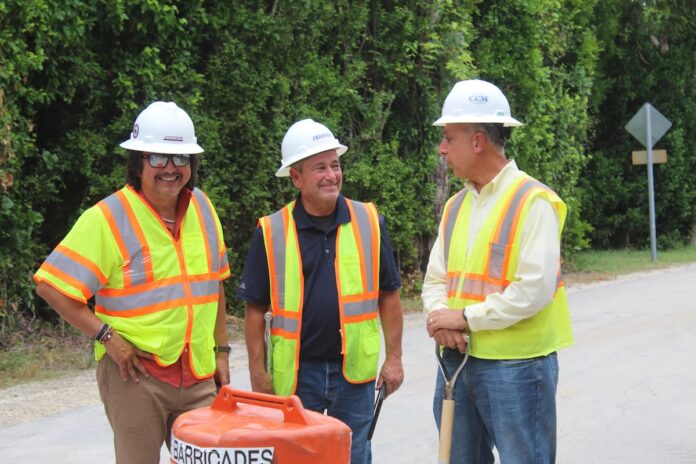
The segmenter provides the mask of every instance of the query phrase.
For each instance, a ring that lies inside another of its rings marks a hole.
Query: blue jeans
[[[556,447],[556,405],[555,398],[558,379],[558,364],[556,352],[547,356],[520,360],[487,360],[470,357],[456,382],[454,396],[455,402],[454,423],[452,439],[451,464],[486,464],[494,462],[493,447],[497,448],[502,464],[555,463]],[[444,390],[442,373],[438,372],[433,409],[437,425],[439,430]],[[443,354],[443,359],[449,375],[455,371],[463,358],[459,351],[446,349]]]
[[[326,412],[330,416],[340,420],[349,426],[352,432],[351,451],[351,464],[371,464],[371,448],[367,438],[370,423],[372,418],[375,393],[375,381],[362,384],[352,384],[346,381],[342,373],[342,360],[330,361],[301,359],[299,368],[297,389],[295,394],[300,398],[305,408],[322,413]]]

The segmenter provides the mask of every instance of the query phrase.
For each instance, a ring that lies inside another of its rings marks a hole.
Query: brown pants
[[[140,383],[135,383],[130,379],[123,381],[120,377],[119,368],[107,354],[99,362],[97,368],[97,381],[101,398],[114,435],[116,464],[158,464],[160,460],[160,452],[163,442],[169,447],[171,430],[174,422],[180,414],[193,409],[210,405],[215,397],[216,388],[212,379],[198,383],[188,388],[176,388],[164,382],[140,375]]]

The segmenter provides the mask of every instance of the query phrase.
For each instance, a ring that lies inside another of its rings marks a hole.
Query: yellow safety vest
[[[178,361],[186,345],[190,346],[190,365],[195,376],[202,379],[211,376],[215,371],[214,336],[219,296],[219,282],[231,275],[220,224],[212,204],[202,191],[195,188],[181,225],[179,241],[175,239],[149,204],[131,186],[126,186],[89,209],[80,217],[71,231],[49,256],[34,276],[36,281],[44,281],[69,297],[84,303],[94,294],[96,315],[141,350],[152,353],[156,362],[163,367]],[[95,357],[99,359],[106,353],[103,345],[95,342]]]
[[[335,268],[342,339],[343,375],[350,383],[363,383],[373,380],[376,376],[380,346],[378,315],[380,242],[379,220],[376,208],[372,203],[362,203],[346,199],[351,218],[350,222],[339,226],[337,231]],[[297,231],[292,213],[295,206],[294,201],[274,214],[260,218],[259,223],[262,229],[269,270],[271,297],[272,320],[271,331],[273,388],[277,395],[289,395],[295,393],[300,353],[300,339],[304,290],[304,280]]]
[[[474,240],[473,247],[467,257],[467,249],[471,208],[471,197],[465,189],[449,199],[445,207],[442,219],[447,276],[448,306],[454,310],[460,310],[469,305],[484,301],[489,294],[502,292],[514,281],[520,254],[521,231],[532,201],[537,198],[551,202],[559,219],[559,235],[562,231],[566,214],[566,205],[551,189],[523,173],[512,182],[501,195]],[[572,344],[573,340],[568,304],[559,262],[556,290],[552,302],[535,315],[502,330],[484,330],[470,333],[471,355],[485,359],[523,359],[545,355]]]

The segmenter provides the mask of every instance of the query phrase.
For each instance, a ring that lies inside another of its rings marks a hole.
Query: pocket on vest
[[[341,255],[336,259],[339,259],[339,270],[341,286],[340,292],[344,295],[354,295],[363,292],[362,283],[361,261],[359,255],[355,254],[349,254],[347,255]]]

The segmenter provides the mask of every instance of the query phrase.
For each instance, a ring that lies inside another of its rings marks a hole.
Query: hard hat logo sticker
[[[471,95],[473,96],[469,96],[469,101],[474,104],[482,104],[486,103],[488,99],[487,96],[483,95]]]
[[[139,133],[139,128],[138,124],[134,124],[132,132],[132,136],[133,138],[137,138]]]
[[[312,137],[312,140],[315,141],[323,138],[332,137],[332,134],[330,133],[321,133],[323,134],[319,134]]]
[[[166,136],[162,139],[165,141],[182,142],[184,141],[183,137],[179,136]]]

